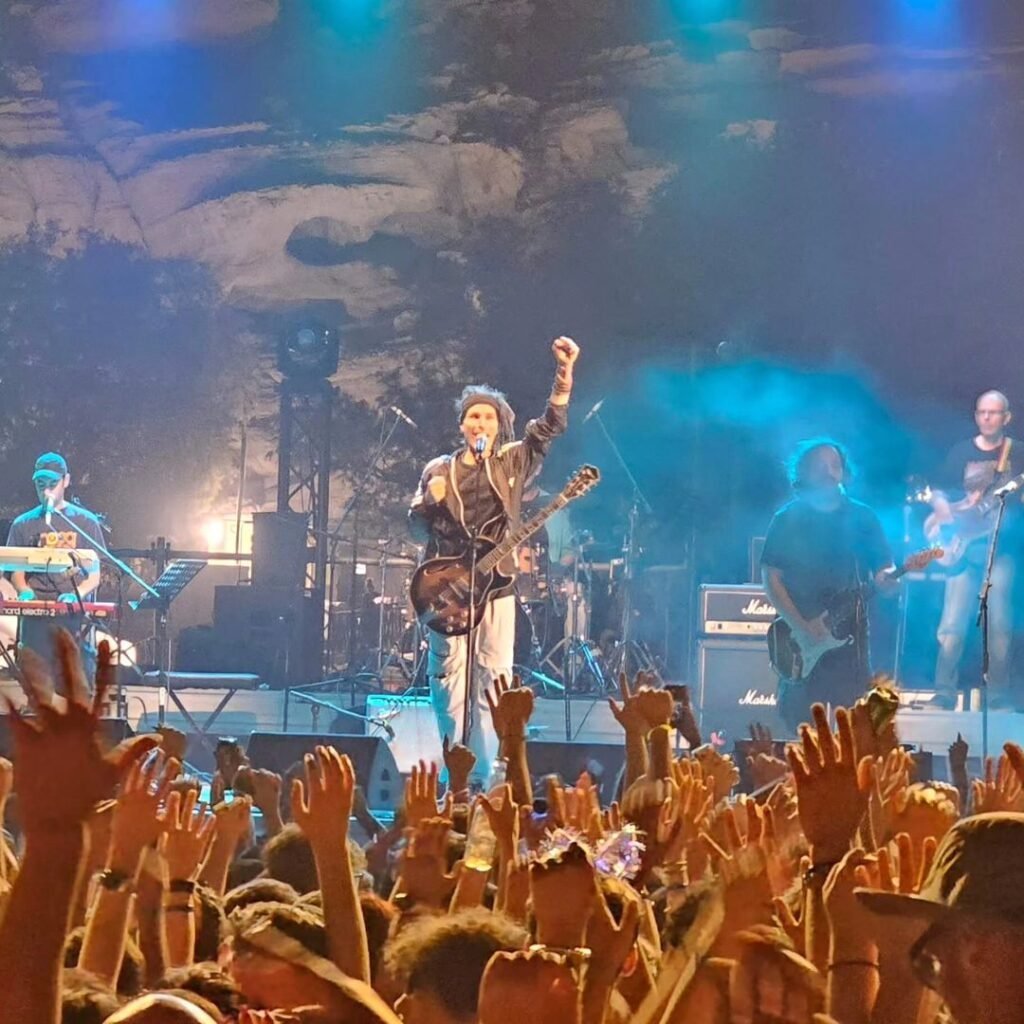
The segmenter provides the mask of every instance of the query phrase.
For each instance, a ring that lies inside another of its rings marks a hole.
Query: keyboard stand
[[[148,685],[154,685],[160,688],[162,694],[166,686],[166,694],[197,736],[200,742],[211,753],[215,753],[210,741],[210,734],[220,714],[239,690],[257,690],[260,681],[258,676],[248,674],[164,672],[161,684],[161,672],[145,673],[144,682]],[[225,693],[213,711],[208,714],[202,724],[197,721],[179,698],[179,690],[202,690],[206,689],[224,689]],[[161,700],[161,715],[160,724],[163,724],[164,706]]]

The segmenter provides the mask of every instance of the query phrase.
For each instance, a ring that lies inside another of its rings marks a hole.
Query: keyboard
[[[56,573],[78,568],[93,570],[98,562],[99,557],[95,551],[88,549],[78,549],[35,547],[18,547],[0,546],[0,572],[22,571],[34,574]]]
[[[43,600],[20,601],[0,599],[0,615],[45,618],[55,618],[63,616],[80,614],[84,608],[85,614],[97,618],[116,618],[118,614],[118,605],[113,602],[92,602],[86,601],[80,606],[78,602],[68,603],[59,601]]]

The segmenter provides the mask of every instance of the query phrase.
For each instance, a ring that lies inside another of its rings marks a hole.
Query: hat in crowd
[[[68,466],[63,456],[55,452],[51,452],[42,455],[37,459],[32,481],[45,480],[56,482],[63,479],[68,473]]]
[[[962,911],[1024,925],[1024,813],[987,813],[961,819],[942,839],[927,877],[918,894],[902,894],[859,888],[855,894],[867,908],[880,914],[919,918],[932,921],[951,911]]]

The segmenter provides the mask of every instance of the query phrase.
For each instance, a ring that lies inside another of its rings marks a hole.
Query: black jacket
[[[411,534],[418,542],[426,544],[425,558],[460,554],[466,547],[469,535],[464,519],[462,502],[456,477],[455,462],[466,449],[460,449],[431,460],[424,469],[408,514]],[[510,528],[518,527],[521,517],[522,496],[525,484],[536,476],[554,438],[565,431],[568,419],[566,405],[556,406],[549,403],[542,417],[530,421],[525,428],[523,439],[504,445],[485,462],[485,469],[492,487],[501,500]],[[428,480],[443,475],[447,484],[445,501],[437,503],[428,495]],[[510,575],[515,570],[509,559],[499,568]]]

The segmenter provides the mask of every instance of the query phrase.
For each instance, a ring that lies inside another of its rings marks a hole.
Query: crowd
[[[92,695],[72,642],[63,635],[56,700],[41,662],[26,655],[24,673],[37,698],[34,716],[10,715],[15,757],[0,766],[0,1024],[147,1024],[405,1022],[409,1024],[616,1024],[627,1021],[673,1024],[999,1024],[1024,1020],[1024,751],[1011,744],[979,780],[967,778],[967,746],[959,737],[949,750],[953,784],[915,778],[915,761],[900,745],[892,722],[869,697],[829,719],[820,704],[782,759],[768,734],[756,729],[743,765],[701,743],[689,707],[638,677],[613,705],[627,754],[619,792],[600,793],[596,779],[532,779],[526,738],[534,694],[515,683],[499,683],[487,697],[501,749],[487,793],[469,797],[475,757],[462,746],[445,747],[442,765],[422,765],[412,773],[396,823],[382,826],[364,804],[349,758],[322,746],[284,777],[223,758],[215,787],[235,797],[208,807],[198,803],[198,784],[181,773],[179,736],[144,735],[104,752],[98,712],[110,681],[109,651],[102,651]],[[694,753],[673,755],[670,722],[682,730]],[[750,793],[738,795],[741,767]]]

